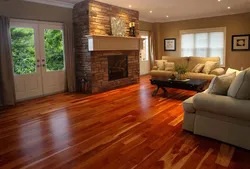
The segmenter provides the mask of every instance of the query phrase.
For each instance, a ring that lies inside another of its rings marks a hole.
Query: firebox
[[[120,79],[128,77],[128,56],[126,55],[111,55],[113,56],[108,56],[108,69],[109,81]]]

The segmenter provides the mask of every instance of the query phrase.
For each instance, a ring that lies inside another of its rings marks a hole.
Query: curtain
[[[67,88],[68,92],[75,92],[76,90],[76,84],[75,67],[75,61],[73,40],[73,32],[72,23],[70,24],[64,24],[64,41],[65,53],[66,71],[66,76]]]
[[[10,22],[8,18],[3,16],[0,16],[0,105],[14,105],[16,100],[15,95],[14,77],[13,73],[12,60],[11,41],[9,29],[10,27]]]
[[[154,44],[155,40],[154,37],[154,33],[155,32],[151,31],[149,33],[149,53],[150,67],[152,69],[154,65],[154,62],[156,58],[155,57],[155,42]]]

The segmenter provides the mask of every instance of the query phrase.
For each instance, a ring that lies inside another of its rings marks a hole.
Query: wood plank
[[[229,145],[223,144],[221,144],[220,149],[218,153],[218,155],[216,160],[216,164],[218,164],[225,167],[228,167],[231,161],[233,155],[235,151],[235,147]]]
[[[182,106],[182,102],[195,94],[195,92],[175,89],[168,89],[169,97],[152,97],[151,95],[154,88],[149,82],[149,76],[145,76],[141,78],[140,83],[110,91],[93,95],[88,95],[77,93],[63,93],[22,102],[13,107],[9,107],[0,110],[0,169],[21,168],[47,168],[66,168],[78,168],[91,169],[95,168],[110,169],[127,169],[131,168],[138,169],[145,169],[154,168],[161,169],[165,168],[198,169],[219,169],[250,168],[250,152],[242,149],[226,145],[214,140],[194,135],[191,133],[182,130],[183,111]]]

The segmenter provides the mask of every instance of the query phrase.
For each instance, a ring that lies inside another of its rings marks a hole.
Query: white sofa
[[[237,90],[236,95],[245,95],[248,99],[241,99],[241,100],[236,97],[232,97],[228,96],[210,94],[206,91],[202,93],[199,93],[183,102],[184,116],[183,129],[187,130],[199,135],[209,137],[218,140],[250,150],[250,89],[248,88],[250,81],[250,70],[248,70],[248,75],[237,78],[241,80],[243,77],[246,81],[238,83],[232,83],[237,84],[240,84]]]

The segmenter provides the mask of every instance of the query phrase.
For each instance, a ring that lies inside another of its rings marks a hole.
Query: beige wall
[[[3,1],[1,0],[0,3],[0,15],[2,15],[13,18],[24,19],[37,20],[44,21],[63,22],[68,23],[72,23],[72,9],[52,6],[41,4],[29,2],[18,0]]]
[[[158,48],[158,58],[161,58],[162,55],[175,56],[180,56],[180,30],[197,29],[204,28],[223,27],[227,27],[226,39],[227,37],[226,44],[226,67],[230,67],[239,69],[242,67],[246,68],[250,66],[250,51],[231,51],[231,41],[232,35],[243,34],[250,34],[250,13],[244,13],[246,14],[241,14],[226,16],[214,17],[210,18],[198,19],[182,21],[175,22],[161,23],[158,32],[160,35],[160,43],[159,41],[160,48]],[[164,38],[177,38],[177,50],[174,52],[164,52]]]
[[[139,21],[139,30],[142,31],[152,31],[153,27],[153,23],[143,21]]]

